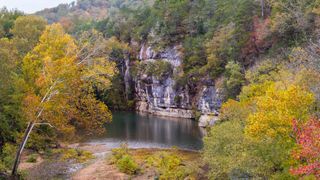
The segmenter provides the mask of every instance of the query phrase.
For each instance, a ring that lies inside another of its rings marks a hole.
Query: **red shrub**
[[[293,152],[293,156],[299,163],[300,164],[296,167],[291,168],[290,172],[294,175],[304,176],[305,175],[314,175],[317,179],[320,178],[320,120],[316,119],[310,119],[310,120],[301,126],[298,126],[297,120],[293,120],[293,129],[295,133],[296,137],[296,142],[298,145],[298,149]]]

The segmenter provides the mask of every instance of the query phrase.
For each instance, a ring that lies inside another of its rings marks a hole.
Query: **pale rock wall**
[[[175,88],[175,81],[171,76],[160,79],[153,77],[149,77],[146,75],[135,77],[135,95],[137,100],[136,109],[139,112],[149,113],[162,116],[189,118],[194,118],[194,112],[192,111],[190,95],[187,87],[181,88]],[[213,124],[217,120],[218,111],[221,106],[223,99],[223,95],[222,91],[216,88],[214,82],[208,82],[210,83],[205,83],[199,92],[196,100],[197,108],[202,114],[199,125],[204,126]],[[179,52],[180,46],[169,47],[160,52],[156,52],[149,46],[143,44],[138,57],[140,61],[151,61],[164,60],[170,63],[173,67],[175,72],[177,72],[182,63],[181,53]],[[179,97],[179,102],[176,102],[176,97]]]

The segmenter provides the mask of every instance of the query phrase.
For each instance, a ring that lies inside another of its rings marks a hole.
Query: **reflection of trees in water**
[[[135,141],[153,143],[157,143],[164,144],[172,146],[186,145],[186,146],[190,145],[194,146],[201,145],[202,132],[195,121],[188,119],[175,118],[161,117],[149,115],[141,115],[133,113],[123,112],[119,113],[115,113],[113,123],[109,125],[108,130],[107,137],[112,138],[131,141]]]

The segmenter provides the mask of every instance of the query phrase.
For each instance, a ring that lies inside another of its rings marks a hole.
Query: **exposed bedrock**
[[[187,118],[195,118],[195,112],[201,113],[201,116],[199,120],[199,125],[204,127],[213,124],[217,120],[217,116],[223,100],[223,91],[216,87],[216,83],[210,81],[201,83],[197,89],[196,95],[191,95],[189,92],[188,86],[182,87],[176,87],[176,83],[174,79],[174,74],[178,72],[182,63],[182,55],[179,50],[180,46],[169,47],[159,52],[157,52],[147,45],[142,45],[138,59],[143,62],[168,61],[173,68],[173,73],[164,77],[158,78],[144,74],[141,74],[134,78],[135,84],[135,96],[137,100],[136,109],[139,112],[149,113],[157,115],[164,116]]]

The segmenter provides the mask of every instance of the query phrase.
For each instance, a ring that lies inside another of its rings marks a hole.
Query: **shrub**
[[[128,108],[130,109],[134,109],[135,105],[135,101],[133,100],[128,100],[127,103]]]
[[[149,76],[154,76],[157,78],[161,78],[161,77],[169,75],[173,73],[173,69],[172,65],[168,62],[163,60],[156,60],[158,61],[141,62],[138,66],[138,72],[141,74],[146,74]]]
[[[75,159],[78,155],[77,151],[74,149],[68,149],[66,150],[62,150],[61,153],[62,156],[61,157],[62,160],[66,160]]]
[[[80,163],[83,162],[87,161],[94,158],[94,157],[91,152],[86,151],[77,149],[62,149],[64,150],[59,150],[58,153],[61,153],[61,160],[73,160],[73,159]]]
[[[226,76],[225,86],[228,92],[228,96],[232,98],[235,98],[236,96],[241,90],[242,85],[245,83],[245,79],[244,74],[240,71],[242,71],[240,65],[237,63],[233,62],[229,62],[226,66],[225,76]]]
[[[155,70],[153,74],[155,76],[158,78],[160,78],[160,77],[172,74],[173,69],[171,64],[169,62],[162,60],[158,61],[157,61],[153,64],[155,64]]]
[[[174,102],[178,105],[180,105],[182,100],[182,97],[178,95],[179,96],[175,96],[174,98]]]
[[[154,155],[150,156],[147,160],[147,165],[156,167],[159,174],[160,174],[159,178],[162,179],[184,179],[188,174],[186,169],[182,164],[182,159],[176,155],[172,153],[164,152],[159,152]]]
[[[202,114],[202,112],[194,108],[193,111],[194,117],[196,121],[199,121]]]
[[[28,156],[27,162],[32,163],[36,163],[37,161],[37,159],[38,155],[36,154],[32,154]]]
[[[291,167],[290,172],[291,174],[300,176],[304,179],[309,176],[309,177],[314,176],[314,179],[320,179],[320,145],[319,141],[320,137],[320,123],[319,119],[311,118],[305,123],[300,126],[298,120],[293,120],[293,128],[295,136],[296,142],[298,145],[296,149],[292,153],[293,158],[298,161],[296,167]]]
[[[128,145],[126,144],[121,144],[120,148],[112,149],[113,161],[113,162],[117,162],[119,160],[124,156],[129,154],[129,152]]]
[[[1,160],[0,163],[0,174],[2,172],[6,172],[6,168],[3,162]],[[1,180],[1,175],[0,178]]]
[[[117,167],[121,172],[132,175],[138,173],[140,169],[138,165],[134,160],[130,154],[129,155],[129,150],[127,144],[122,144],[120,148],[113,149],[112,152],[112,163],[116,164]]]
[[[232,99],[229,99],[228,101],[223,104],[220,110],[220,112],[219,117],[221,121],[234,120],[244,121],[253,110],[253,108],[250,102],[239,102]]]
[[[26,145],[27,150],[28,149],[31,149],[37,151],[43,151],[49,148],[49,145],[54,143],[55,139],[55,136],[52,129],[48,126],[40,126],[31,133]],[[20,138],[22,139],[24,134],[20,132],[19,137]]]
[[[84,162],[94,158],[93,154],[90,152],[89,151],[77,150],[78,154],[78,156],[77,160],[80,162]]]
[[[175,83],[174,87],[177,91],[180,87],[186,87],[184,86],[188,84],[189,77],[188,79],[187,74],[183,73],[179,73],[181,74],[175,74],[174,79],[176,83]]]
[[[15,158],[16,151],[16,147],[14,145],[10,144],[6,143],[8,144],[5,144],[2,150],[2,152],[1,157],[0,155],[2,161],[2,165],[1,165],[0,166],[2,166],[6,168],[8,169],[12,168]],[[1,162],[0,163],[1,164]]]
[[[139,170],[138,164],[136,163],[130,155],[125,155],[121,157],[116,163],[117,166],[121,172],[132,175],[137,173]]]

